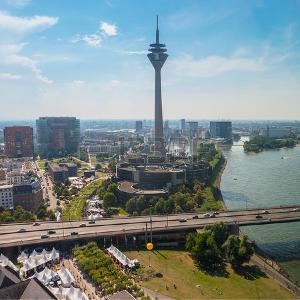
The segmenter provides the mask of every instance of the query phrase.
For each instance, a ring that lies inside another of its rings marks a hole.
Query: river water
[[[222,177],[221,186],[222,195],[228,209],[266,207],[285,205],[300,205],[300,146],[290,149],[270,150],[259,153],[245,153],[243,150],[243,139],[232,146],[222,147],[224,155],[228,161]],[[300,283],[300,222],[293,223],[272,224],[257,226],[251,226],[243,227],[243,232],[248,235],[251,240],[255,240],[256,244],[268,254],[277,260],[284,270],[285,269],[293,281],[298,281],[298,286]]]

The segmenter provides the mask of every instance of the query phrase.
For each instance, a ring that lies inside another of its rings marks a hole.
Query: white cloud
[[[0,65],[11,66],[19,66],[31,70],[37,79],[45,83],[50,84],[53,82],[43,75],[41,71],[38,67],[38,62],[29,57],[21,55],[20,53],[23,48],[25,45],[24,43],[22,44],[0,44]]]
[[[92,47],[97,48],[101,47],[102,37],[97,34],[90,34],[92,35],[87,35],[83,36],[82,40],[88,45]]]
[[[80,80],[73,80],[72,83],[74,86],[80,86],[86,83],[84,82],[86,81]]]
[[[116,36],[118,34],[117,30],[117,26],[114,24],[110,24],[106,22],[101,22],[99,26],[99,29],[101,29],[103,34],[107,36]]]
[[[173,60],[171,63],[177,72],[183,74],[194,77],[211,77],[219,75],[226,72],[235,71],[261,71],[267,69],[263,59],[259,58],[260,59],[241,57],[235,57],[209,56],[205,58],[200,59],[196,59],[191,56],[185,56],[181,59]]]
[[[6,32],[18,33],[19,34],[36,31],[40,31],[57,24],[59,18],[55,17],[43,16],[34,16],[29,18],[13,16],[3,11],[0,11],[0,30],[2,30]]]
[[[0,81],[1,79],[8,80],[18,80],[22,79],[22,76],[20,75],[9,73],[0,73]]]
[[[14,7],[21,8],[27,6],[29,3],[30,5],[31,0],[5,0],[5,2],[9,5]]]
[[[124,51],[123,53],[131,55],[146,55],[148,52],[144,50],[138,50],[136,51]]]

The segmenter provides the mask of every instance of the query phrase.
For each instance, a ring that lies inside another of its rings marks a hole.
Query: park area
[[[253,267],[246,267],[241,275],[237,274],[228,266],[225,275],[211,275],[203,272],[196,266],[189,253],[185,251],[165,250],[161,250],[149,252],[145,250],[133,251],[123,252],[130,258],[137,258],[141,264],[141,268],[137,272],[137,279],[139,279],[141,285],[154,291],[176,299],[293,299],[296,297],[287,290],[283,288],[275,281],[266,277],[260,270]],[[149,268],[149,260],[151,266]]]

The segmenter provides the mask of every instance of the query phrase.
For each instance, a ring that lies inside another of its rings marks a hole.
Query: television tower
[[[149,54],[147,55],[155,70],[155,131],[154,136],[155,154],[161,156],[165,156],[165,146],[163,128],[162,103],[161,90],[161,70],[168,56],[166,53],[167,51],[165,44],[161,44],[159,41],[158,15],[157,17],[156,39],[156,43],[150,44]]]

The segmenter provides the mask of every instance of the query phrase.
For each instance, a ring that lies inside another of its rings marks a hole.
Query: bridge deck
[[[59,223],[55,222],[41,222],[39,226],[34,226],[31,224],[6,224],[0,225],[0,248],[24,245],[46,243],[67,240],[73,240],[85,238],[112,236],[128,234],[141,234],[145,232],[147,222],[149,229],[150,216],[143,216],[141,217],[128,217],[104,219],[95,222],[95,224],[89,224],[88,221],[70,222]],[[188,213],[175,215],[163,216],[152,216],[152,227],[154,232],[167,232],[200,229],[207,225],[222,221],[227,224],[236,224],[240,226],[259,225],[300,221],[300,208],[296,206],[278,207],[268,209],[268,213],[263,214],[263,209],[257,209],[221,212],[214,218],[206,218],[201,214],[197,214],[198,219],[194,219],[195,214]],[[54,230],[55,234],[50,235],[49,238],[41,239],[41,235],[46,234],[49,229]],[[179,219],[186,219],[186,222],[180,222]],[[71,235],[72,232],[77,232],[79,235]],[[79,227],[83,222],[86,227]],[[23,232],[17,232],[22,229],[26,231]],[[262,218],[257,218],[258,213]]]

